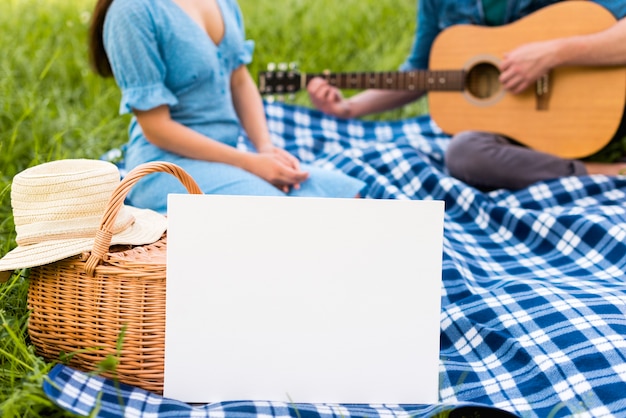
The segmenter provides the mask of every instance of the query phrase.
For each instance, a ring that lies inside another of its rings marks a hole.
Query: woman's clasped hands
[[[249,170],[258,176],[264,179],[282,191],[287,193],[292,189],[299,189],[301,183],[308,178],[309,173],[301,170],[299,160],[283,149],[272,145],[266,145],[258,149],[258,154],[253,154],[255,163]]]

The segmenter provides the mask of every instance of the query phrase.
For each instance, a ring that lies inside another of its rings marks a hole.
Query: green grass
[[[104,152],[125,142],[128,117],[118,116],[119,92],[113,81],[100,79],[90,71],[87,61],[86,34],[93,0],[1,0],[0,5],[0,90],[0,256],[15,246],[15,235],[10,203],[10,184],[14,175],[28,167],[48,161],[66,158],[97,158]],[[380,0],[376,2],[357,0],[279,0],[275,1],[239,0],[245,16],[248,37],[256,41],[255,59],[250,68],[254,77],[271,62],[297,62],[302,72],[316,72],[326,69],[337,71],[360,71],[393,70],[402,62],[411,45],[415,22],[416,0]],[[4,418],[21,417],[60,417],[71,416],[53,405],[45,396],[41,388],[44,376],[54,364],[37,356],[27,337],[27,271],[21,271],[0,287],[0,415]],[[378,118],[396,118],[423,112],[423,104],[419,103],[405,109],[384,114]],[[309,106],[306,93],[298,93],[294,103]]]

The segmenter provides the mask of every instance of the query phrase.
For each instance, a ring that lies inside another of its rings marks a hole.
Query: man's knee
[[[451,175],[459,179],[464,180],[474,177],[473,173],[477,170],[484,169],[484,164],[488,163],[486,155],[484,154],[483,145],[484,140],[483,133],[472,131],[466,131],[458,134],[453,137],[445,153],[445,164]]]

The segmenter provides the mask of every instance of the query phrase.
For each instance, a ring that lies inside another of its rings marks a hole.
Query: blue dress
[[[224,24],[224,37],[217,45],[196,22],[172,0],[114,0],[106,15],[103,38],[106,51],[117,83],[122,93],[120,113],[131,113],[133,109],[147,110],[166,104],[174,120],[211,138],[235,147],[243,131],[233,105],[230,88],[230,75],[238,66],[250,64],[254,43],[244,39],[244,27],[241,12],[235,0],[217,0]],[[165,151],[148,142],[134,116],[129,126],[129,141],[126,148],[126,165],[129,170],[142,163],[153,161],[167,161],[177,164],[190,174],[206,194],[225,194],[279,196],[285,194],[266,181],[240,168],[225,164],[191,159]],[[294,196],[355,197],[365,184],[340,172],[304,165],[302,169],[309,172],[309,178],[289,194]],[[133,188],[127,198],[132,206],[149,208],[166,214],[167,193],[186,193],[178,180],[169,175],[160,173],[147,176]]]

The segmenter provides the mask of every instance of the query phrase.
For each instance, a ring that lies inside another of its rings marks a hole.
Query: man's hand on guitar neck
[[[333,86],[323,79],[319,77],[314,77],[307,85],[307,90],[312,104],[318,109],[327,114],[342,118],[348,118],[352,117],[350,113],[350,108],[347,101],[343,96],[340,90]]]
[[[347,99],[341,93],[339,89],[331,85],[324,79],[320,77],[314,77],[307,85],[307,90],[312,103],[316,108],[327,114],[341,118],[356,118],[397,108],[416,100],[425,93],[422,91],[369,89],[361,92]]]

